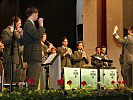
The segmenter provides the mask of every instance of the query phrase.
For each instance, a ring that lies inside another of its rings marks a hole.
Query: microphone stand
[[[105,66],[103,61],[102,64],[102,70],[103,82],[103,87],[104,85],[104,79],[105,73],[104,72],[104,68]]]
[[[16,5],[18,9],[16,11],[15,19],[13,23],[14,27],[13,25],[14,28],[12,36],[11,48],[10,57],[11,55],[11,60],[10,64],[11,62],[10,71],[10,87],[9,91],[10,95],[12,91],[12,87],[13,77],[13,57],[14,47],[15,37],[14,33],[15,31],[16,25],[15,21],[16,23],[16,17],[18,13],[19,9],[19,6],[20,0],[18,0],[17,5]]]

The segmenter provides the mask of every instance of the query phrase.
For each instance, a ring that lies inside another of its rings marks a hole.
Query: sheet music
[[[59,89],[60,88],[58,84],[57,85],[57,80],[61,79],[61,57],[60,54],[49,68],[49,87],[53,89]]]
[[[99,60],[101,60],[103,59],[97,56],[95,58]]]
[[[58,53],[56,53],[49,55],[49,57],[47,59],[43,64],[46,64],[51,63],[51,62],[55,57],[57,54]]]

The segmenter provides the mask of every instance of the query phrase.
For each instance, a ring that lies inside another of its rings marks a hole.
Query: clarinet
[[[44,45],[45,43],[48,47],[50,44],[51,43],[47,40],[46,39]]]

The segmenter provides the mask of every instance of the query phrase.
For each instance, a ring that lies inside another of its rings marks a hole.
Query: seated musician
[[[101,58],[102,60],[101,55],[101,49],[98,45],[95,49],[96,53],[91,56],[92,57],[91,60],[91,64],[94,66],[98,67],[102,67],[102,63]]]
[[[78,42],[77,45],[77,51],[74,51],[73,60],[74,61],[74,65],[76,65],[76,67],[81,67],[79,68],[83,67],[83,66],[88,64],[89,63],[87,55],[85,51],[84,52],[84,47],[83,42]]]
[[[41,40],[42,50],[42,64],[45,60],[46,62],[46,58],[47,59],[50,52],[51,52],[51,47],[52,49],[53,45],[52,43],[48,43],[50,42],[46,40],[47,38],[47,34],[45,33],[43,33],[43,36]]]
[[[104,46],[102,46],[101,49],[101,55],[102,59],[109,60],[111,59],[109,57],[106,53],[107,48]],[[110,62],[103,62],[103,66],[108,67],[112,65],[112,63]]]
[[[47,59],[51,51],[51,49],[53,46],[53,44],[52,43],[48,43],[50,42],[46,40],[47,38],[47,34],[45,33],[43,33],[43,36],[41,40],[42,52],[42,63],[44,63]],[[47,79],[49,77],[48,72],[49,71],[45,69],[44,70],[42,66],[41,69],[39,80],[40,81],[39,85],[39,89],[44,90],[42,89],[46,89],[46,83],[47,85],[46,81],[46,77]]]
[[[57,53],[57,49],[54,47],[52,47],[50,53],[51,54]]]
[[[72,67],[71,58],[72,60],[72,49],[68,47],[68,39],[65,37],[63,37],[62,40],[62,46],[57,48],[57,51],[60,53],[61,57],[61,66],[62,74],[64,74],[64,72],[63,71],[64,67]]]

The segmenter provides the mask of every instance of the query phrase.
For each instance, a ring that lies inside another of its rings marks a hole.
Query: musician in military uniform
[[[72,65],[71,61],[72,57],[72,49],[68,47],[68,39],[65,37],[63,37],[62,40],[62,46],[57,48],[57,52],[59,52],[61,56],[61,65],[62,75],[63,73],[63,68],[66,67],[71,67]]]
[[[47,38],[47,34],[45,33],[43,33],[43,36],[41,40],[42,52],[42,63],[44,63],[48,57],[50,52],[51,52],[51,48],[55,47],[53,45],[53,44],[46,40]]]
[[[89,63],[87,54],[86,53],[84,50],[84,48],[83,41],[82,43],[81,41],[77,43],[77,49],[79,50],[75,51],[74,52],[73,57],[74,65],[76,65],[76,67],[82,67],[88,64]]]
[[[92,57],[91,60],[91,65],[95,66],[96,67],[102,67],[102,61],[100,60],[101,58],[101,49],[98,45],[95,49],[96,53],[91,56]],[[99,59],[98,60],[98,58],[99,58]]]
[[[10,21],[8,27],[5,28],[2,32],[1,37],[2,41],[4,44],[4,65],[5,69],[7,72],[7,82],[10,82],[11,80],[10,75],[11,65],[14,65],[12,66],[13,70],[13,80],[11,81],[15,82],[19,82],[20,80],[20,75],[22,64],[19,51],[19,47],[22,43],[23,29],[22,31],[21,24],[21,20],[18,16],[14,17],[16,16],[13,16]],[[14,34],[15,39],[14,37],[14,41],[12,38]],[[14,24],[16,25],[14,30]]]

